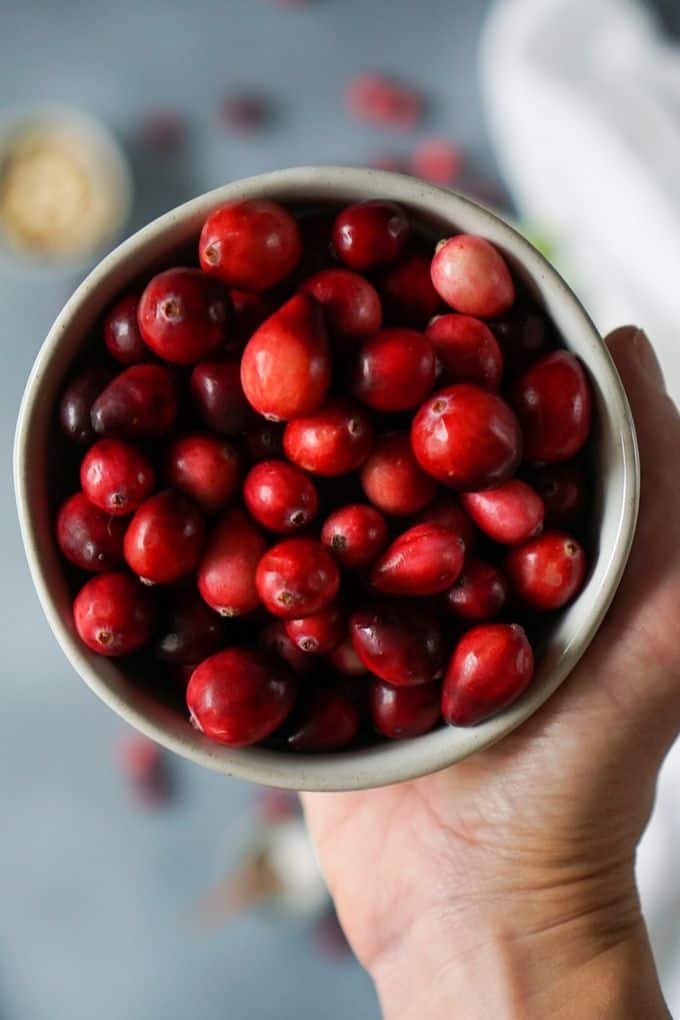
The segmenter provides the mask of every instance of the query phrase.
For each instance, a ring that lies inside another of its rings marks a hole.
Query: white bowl
[[[160,217],[115,249],[87,277],[60,313],[34,364],[20,409],[15,448],[15,483],[20,524],[31,572],[45,613],[57,639],[76,671],[99,697],[130,724],[168,748],[209,768],[277,787],[312,790],[339,790],[369,788],[409,779],[444,768],[496,742],[533,714],[565,680],[594,637],[614,596],[627,561],[634,534],[639,496],[639,468],[634,426],[623,387],[606,348],[582,306],[561,277],[523,237],[489,211],[459,195],[401,175],[366,169],[318,166],[279,171],[232,183],[195,199]],[[586,586],[577,600],[558,618],[531,688],[512,707],[475,728],[443,728],[411,741],[386,743],[343,754],[293,755],[256,747],[236,750],[210,742],[181,718],[140,691],[122,673],[115,662],[89,652],[79,641],[73,627],[70,594],[54,536],[48,493],[48,445],[54,425],[55,404],[72,363],[101,312],[131,279],[145,272],[172,249],[196,238],[208,213],[222,203],[257,196],[288,202],[331,200],[344,203],[375,196],[398,201],[444,236],[456,230],[482,235],[498,246],[546,309],[568,346],[587,365],[593,387],[597,424],[593,441],[596,457],[593,564]]]

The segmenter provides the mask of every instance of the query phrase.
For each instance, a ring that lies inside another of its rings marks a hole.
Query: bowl
[[[377,787],[435,772],[495,743],[532,715],[566,679],[595,635],[617,590],[634,537],[639,495],[639,468],[633,420],[623,388],[607,349],[583,307],[555,269],[519,233],[488,210],[457,194],[390,172],[330,166],[317,166],[283,170],[231,183],[199,197],[158,218],[112,251],[89,275],[67,303],[49,333],[34,364],[21,405],[15,444],[15,483],[20,524],[29,565],[42,606],[56,638],[75,670],[96,694],[131,725],[168,748],[210,769],[272,786],[291,789],[333,791]],[[498,246],[555,323],[565,343],[587,366],[593,389],[596,425],[592,442],[596,464],[593,521],[593,563],[587,583],[578,599],[556,619],[531,687],[511,708],[473,728],[442,728],[414,740],[388,743],[342,753],[297,756],[257,747],[236,750],[210,742],[176,714],[135,687],[113,661],[91,653],[77,639],[72,620],[71,597],[54,535],[48,493],[48,452],[57,398],[71,365],[101,312],[129,281],[162,262],[167,253],[195,239],[207,214],[222,203],[258,196],[286,202],[350,202],[376,196],[399,202],[442,237],[458,230],[482,235]]]

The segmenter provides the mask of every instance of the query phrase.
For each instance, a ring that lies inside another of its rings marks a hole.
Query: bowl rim
[[[568,676],[593,639],[616,593],[632,547],[639,505],[640,467],[634,424],[624,388],[604,342],[581,303],[558,272],[530,242],[495,213],[464,195],[391,172],[355,167],[315,165],[274,171],[226,184],[165,213],[121,243],[90,272],[63,307],[35,359],[20,406],[14,445],[14,479],[18,515],[24,548],[39,600],[55,637],[75,671],[104,702],[132,726],[170,750],[215,771],[280,788],[327,791],[366,789],[408,780],[445,768],[497,742],[536,712]],[[37,409],[50,372],[62,382],[67,369],[58,374],[59,347],[74,317],[107,277],[141,254],[148,264],[172,246],[171,235],[179,230],[197,234],[200,221],[216,206],[251,196],[292,201],[322,199],[349,202],[368,197],[381,197],[424,209],[457,230],[479,233],[498,245],[523,272],[540,281],[542,290],[580,330],[580,348],[588,348],[587,366],[598,370],[593,375],[601,394],[601,408],[614,436],[621,494],[612,545],[599,551],[596,564],[604,557],[603,576],[592,597],[592,610],[585,626],[562,647],[554,665],[514,705],[479,726],[467,729],[445,727],[413,740],[391,742],[356,751],[297,756],[260,748],[233,749],[211,742],[179,721],[157,711],[154,719],[148,703],[114,684],[115,660],[104,659],[85,649],[60,611],[39,550],[39,527],[29,488]]]

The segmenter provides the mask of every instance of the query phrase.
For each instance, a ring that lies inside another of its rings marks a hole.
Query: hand
[[[590,649],[567,682],[539,713],[498,745],[446,771],[398,786],[357,793],[304,795],[305,811],[343,926],[358,957],[373,975],[386,1017],[441,1018],[540,1017],[666,1017],[641,916],[634,878],[634,852],[652,810],[657,772],[680,727],[680,423],[650,344],[639,330],[618,330],[608,341],[631,402],[638,432],[643,476],[640,520],[631,560],[612,609]]]

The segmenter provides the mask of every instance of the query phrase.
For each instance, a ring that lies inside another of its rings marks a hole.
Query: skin
[[[358,957],[373,977],[386,1020],[449,1020],[454,1014],[467,1020],[555,1018],[580,1020],[670,1017],[660,991],[633,876],[636,847],[652,812],[658,771],[680,728],[680,648],[676,639],[680,606],[680,478],[676,470],[680,422],[651,346],[639,330],[625,327],[607,339],[633,408],[641,453],[642,495],[639,529],[626,575],[601,631],[571,678],[540,712],[498,745],[448,770],[406,784],[357,793],[304,795],[306,814],[343,926]]]

